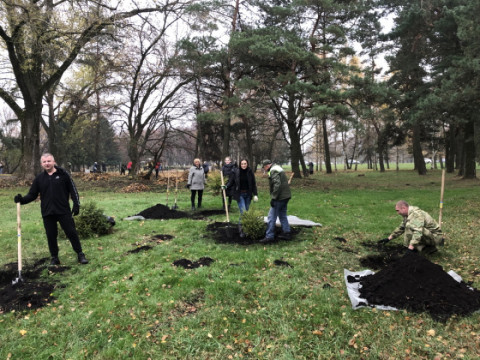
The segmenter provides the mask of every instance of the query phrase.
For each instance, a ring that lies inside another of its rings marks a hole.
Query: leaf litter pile
[[[40,308],[45,306],[53,300],[52,292],[57,286],[54,281],[48,280],[40,280],[40,276],[44,269],[48,268],[49,275],[66,271],[71,267],[64,266],[47,267],[46,263],[49,258],[43,258],[30,265],[23,266],[22,277],[23,281],[19,281],[16,285],[12,285],[12,281],[18,278],[17,263],[4,264],[4,270],[0,270],[0,314],[14,310],[17,311],[35,309]]]
[[[380,271],[372,275],[364,276],[359,279],[361,297],[367,300],[372,305],[385,305],[414,312],[428,312],[435,321],[446,321],[452,315],[466,316],[480,309],[480,291],[470,287],[464,282],[458,282],[445,272],[442,267],[415,253],[405,255],[398,260],[393,262]]]

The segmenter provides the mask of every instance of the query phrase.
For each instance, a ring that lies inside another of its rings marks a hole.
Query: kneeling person
[[[393,231],[389,237],[380,241],[380,242],[385,243],[404,234],[404,245],[410,250],[416,250],[420,252],[426,248],[428,248],[430,252],[434,252],[437,250],[437,246],[442,245],[444,241],[442,232],[437,222],[426,212],[415,206],[411,206],[405,201],[402,200],[396,203],[395,209],[399,215],[403,217],[403,222]]]

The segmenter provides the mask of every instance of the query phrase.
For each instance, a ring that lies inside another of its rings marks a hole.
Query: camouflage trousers
[[[422,236],[419,243],[415,246],[416,250],[420,252],[426,247],[436,247],[439,245],[443,244],[443,235],[441,232],[435,234],[424,227],[422,231]],[[408,247],[412,238],[413,234],[413,230],[406,228],[404,235],[404,247]]]

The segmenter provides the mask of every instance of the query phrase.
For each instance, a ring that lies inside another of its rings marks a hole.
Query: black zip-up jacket
[[[43,217],[50,215],[62,215],[71,213],[69,202],[69,195],[74,203],[80,205],[79,195],[75,185],[69,173],[62,168],[55,166],[56,172],[50,175],[45,171],[36,176],[28,193],[22,200],[22,204],[26,204],[35,200],[40,193],[41,203],[41,212]]]
[[[240,195],[241,191],[240,186],[240,173],[241,169],[236,167],[233,171],[232,176],[230,176],[227,186],[227,190],[229,190],[234,199],[237,201],[240,199]],[[257,188],[256,183],[255,176],[252,170],[248,166],[247,171],[247,176],[248,188],[247,192],[251,198],[253,195],[258,196]]]

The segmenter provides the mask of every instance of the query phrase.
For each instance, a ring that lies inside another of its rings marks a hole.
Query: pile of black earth
[[[444,322],[454,315],[466,316],[480,309],[480,291],[470,287],[465,283],[454,280],[442,267],[415,253],[405,255],[375,274],[360,278],[360,296],[367,300],[370,305],[384,305],[406,310],[417,313],[428,312],[434,320]]]
[[[189,217],[189,214],[181,211],[176,210],[172,210],[167,206],[160,204],[156,204],[156,205],[146,209],[135,215],[143,216],[146,219],[176,219]]]
[[[197,220],[201,220],[208,216],[221,215],[226,213],[222,210],[209,209],[201,210],[197,209],[196,211],[192,212],[186,212],[172,209],[165,205],[161,204],[157,204],[153,206],[142,211],[136,215],[142,216],[146,219],[163,219],[167,220],[170,219],[191,218]]]

